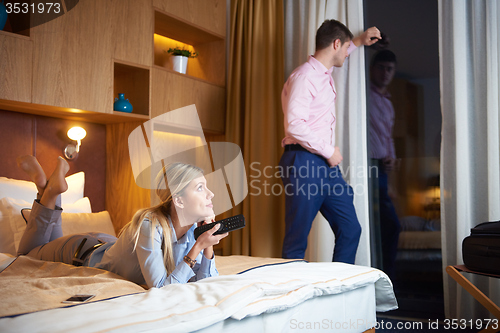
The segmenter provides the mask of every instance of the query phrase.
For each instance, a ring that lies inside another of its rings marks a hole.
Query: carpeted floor
[[[441,265],[440,262],[432,265],[424,262],[398,262],[396,273],[393,279],[394,289],[398,301],[399,309],[386,313],[389,317],[417,318],[423,321],[434,320],[445,320],[444,311],[443,285]]]

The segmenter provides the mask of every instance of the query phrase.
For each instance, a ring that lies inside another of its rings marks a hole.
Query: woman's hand
[[[212,259],[214,255],[213,254],[213,245],[218,244],[222,238],[227,237],[228,233],[217,235],[213,235],[219,228],[221,224],[216,224],[215,226],[201,234],[197,239],[194,245],[188,255],[193,261],[203,249],[204,256],[208,259]],[[215,222],[215,216],[205,218],[205,221],[198,223],[198,226]]]
[[[207,248],[219,243],[221,239],[227,236],[228,234],[227,232],[223,234],[215,235],[214,234],[220,227],[220,222],[213,227],[200,235],[197,240],[196,242],[200,247],[202,249],[207,249]],[[207,224],[209,223],[203,222],[203,224]]]

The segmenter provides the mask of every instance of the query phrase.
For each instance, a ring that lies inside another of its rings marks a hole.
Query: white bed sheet
[[[142,293],[74,306],[31,313],[10,318],[6,317],[0,319],[0,331],[5,332],[112,332],[163,331],[168,327],[168,332],[188,332],[205,329],[208,333],[222,330],[240,332],[261,331],[260,326],[269,332],[288,330],[295,331],[302,329],[312,331],[306,327],[318,322],[325,325],[333,321],[333,331],[339,331],[337,325],[342,325],[341,332],[363,332],[375,324],[375,311],[386,311],[398,308],[391,282],[383,272],[372,268],[338,263],[316,263],[293,262],[284,264],[272,265],[252,269],[242,274],[213,277],[194,283],[170,285],[160,289],[154,288]]]

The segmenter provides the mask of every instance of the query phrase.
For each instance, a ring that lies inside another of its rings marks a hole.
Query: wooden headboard
[[[63,151],[67,144],[72,142],[67,136],[67,130],[74,126],[81,126],[87,131],[87,135],[82,141],[79,155],[76,159],[69,161],[70,169],[68,176],[81,171],[85,171],[85,186],[84,195],[89,197],[93,212],[105,210],[105,195],[106,187],[105,183],[106,171],[106,125],[55,118],[0,110],[0,176],[24,180],[29,180],[26,174],[16,166],[16,157],[27,154],[34,155],[38,160],[45,171],[48,175],[55,169],[57,156],[63,156]]]

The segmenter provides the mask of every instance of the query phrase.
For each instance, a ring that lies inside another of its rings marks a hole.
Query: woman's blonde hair
[[[164,262],[168,276],[175,268],[175,264],[173,256],[172,241],[172,230],[168,221],[172,207],[173,198],[182,195],[188,184],[194,179],[199,177],[204,173],[201,168],[192,165],[177,162],[166,165],[162,169],[158,174],[155,181],[156,187],[155,192],[160,201],[158,205],[137,211],[132,220],[122,230],[120,234],[130,227],[133,230],[134,250],[135,251],[140,233],[141,224],[145,218],[149,219],[151,225],[151,239],[154,240],[154,235],[157,224],[163,229],[163,241],[162,246]]]

